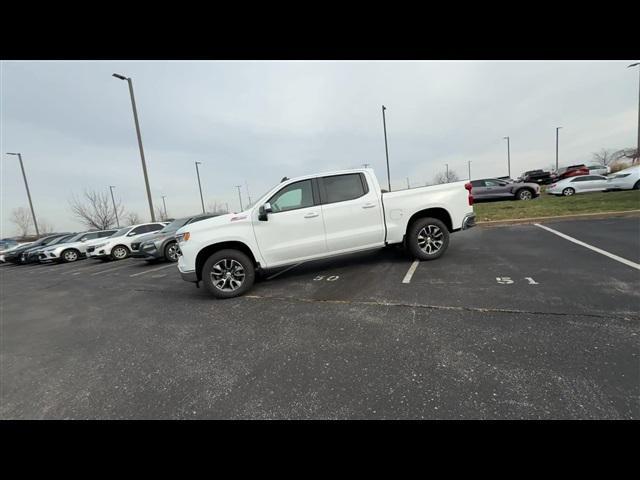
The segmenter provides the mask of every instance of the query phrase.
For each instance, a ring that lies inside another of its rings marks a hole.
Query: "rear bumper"
[[[473,227],[476,226],[476,217],[475,213],[466,214],[462,222],[462,230],[465,230]]]

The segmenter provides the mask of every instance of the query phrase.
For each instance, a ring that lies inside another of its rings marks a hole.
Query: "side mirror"
[[[271,204],[268,202],[263,205],[259,207],[259,214],[258,219],[261,221],[268,221],[268,213],[272,213],[272,209]]]

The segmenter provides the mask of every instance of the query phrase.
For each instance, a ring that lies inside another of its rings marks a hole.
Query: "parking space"
[[[453,235],[448,252],[440,260],[415,264],[397,247],[268,271],[247,296],[220,302],[180,279],[175,264],[151,264],[133,259],[116,262],[81,261],[65,265],[0,266],[2,294],[1,418],[640,418],[639,352],[640,270],[632,265],[640,260],[640,219],[638,218],[544,223],[548,227],[630,261],[627,265],[533,225],[470,229]]]

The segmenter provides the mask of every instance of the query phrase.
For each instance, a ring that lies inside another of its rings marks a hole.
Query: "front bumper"
[[[462,230],[465,230],[473,227],[476,226],[476,217],[475,213],[466,214],[462,222]]]
[[[135,249],[135,245],[132,245],[131,254],[133,258],[147,259],[148,260],[155,259],[159,259],[163,257],[162,252],[158,250],[155,244],[144,244],[140,245],[138,249]]]

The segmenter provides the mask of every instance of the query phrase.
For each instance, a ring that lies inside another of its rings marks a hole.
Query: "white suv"
[[[44,248],[40,255],[40,262],[52,261],[61,262],[74,262],[86,256],[86,252],[88,247],[104,242],[106,238],[111,236],[117,232],[117,228],[112,230],[94,231],[86,232],[79,234],[68,242]]]
[[[131,250],[131,243],[142,235],[152,232],[160,230],[169,223],[167,222],[154,222],[124,227],[105,240],[87,248],[87,257],[105,260],[110,259],[119,260],[129,257]]]

